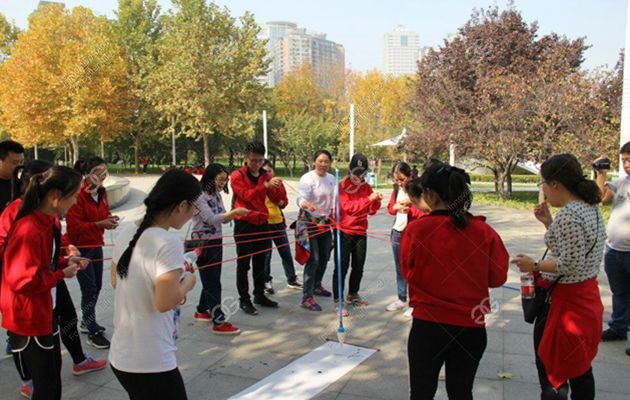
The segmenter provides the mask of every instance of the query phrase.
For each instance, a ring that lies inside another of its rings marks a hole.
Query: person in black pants
[[[341,253],[342,285],[342,292],[345,286],[345,279],[347,275],[349,267],[351,266],[351,271],[349,281],[348,293],[356,295],[359,291],[363,273],[363,268],[365,263],[367,250],[367,236],[363,235],[351,235],[343,232],[340,232],[341,242],[340,241]],[[336,284],[338,277],[338,269],[335,267],[333,275],[333,287],[334,299],[338,299],[338,285]],[[337,260],[337,248],[335,245],[335,264]],[[355,305],[365,305],[364,303],[356,302]]]

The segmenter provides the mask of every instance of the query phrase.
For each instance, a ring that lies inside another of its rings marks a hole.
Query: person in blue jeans
[[[279,188],[281,193],[281,199],[277,204],[273,202],[267,196],[265,202],[269,213],[268,226],[271,237],[281,258],[284,271],[287,281],[287,287],[291,289],[301,290],[302,286],[297,277],[286,231],[286,224],[282,209],[286,207],[288,201],[284,184]],[[266,253],[265,268],[265,292],[270,295],[275,293],[272,282],[273,278],[271,274],[271,260],[272,252]],[[274,177],[275,173],[273,166],[269,160],[265,160],[262,167],[270,177]]]
[[[622,167],[626,175],[610,182],[606,183],[607,173],[610,165],[600,158],[594,162],[593,166],[597,173],[596,181],[602,193],[602,202],[612,201],[612,209],[607,228],[608,243],[604,259],[605,269],[613,296],[611,320],[608,322],[609,328],[602,333],[602,341],[616,341],[627,340],[630,321],[630,226],[626,225],[626,221],[630,220],[630,142],[623,144],[620,151]],[[625,352],[630,356],[630,347]]]

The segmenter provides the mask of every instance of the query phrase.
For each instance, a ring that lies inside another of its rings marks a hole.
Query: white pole
[[[36,143],[34,146],[34,157],[36,161],[38,158],[38,146]]]
[[[265,159],[268,159],[268,143],[267,122],[267,114],[266,110],[263,110],[262,116],[263,120],[263,138],[265,150],[265,156],[264,154]]]
[[[104,150],[104,143],[103,139],[101,139],[100,146],[101,158],[105,159]]]
[[[620,146],[621,146],[630,140],[630,57],[626,56],[624,59],[624,67],[623,80],[622,99],[621,124],[620,135]],[[626,2],[627,9],[626,20],[625,48],[630,49],[630,6],[629,2]],[[621,156],[619,153],[619,173],[622,178],[625,174],[621,160]]]
[[[68,152],[67,145],[64,144],[64,165],[68,166]]]
[[[455,166],[455,145],[454,143],[450,143],[449,146],[449,163],[451,166]]]
[[[173,126],[172,135],[172,162],[173,166],[175,166],[177,165],[176,160],[176,152],[175,135],[175,131]]]
[[[350,160],[354,154],[354,104],[350,104],[350,137],[349,154]]]

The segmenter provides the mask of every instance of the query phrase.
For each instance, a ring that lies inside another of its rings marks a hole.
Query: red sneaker
[[[27,399],[31,399],[33,394],[33,385],[32,381],[28,381],[28,382],[22,384],[20,388],[20,395],[23,397]]]
[[[212,322],[212,318],[210,314],[208,312],[198,313],[200,312],[195,312],[194,314],[194,318],[196,321],[203,322]]]
[[[234,326],[228,322],[226,322],[220,325],[213,325],[212,329],[211,329],[214,334],[221,335],[233,335],[238,334],[242,331],[240,329]]]
[[[82,363],[78,364],[74,364],[72,368],[72,374],[76,376],[84,374],[95,371],[101,370],[105,368],[108,362],[104,359],[95,359],[87,355],[86,358]]]

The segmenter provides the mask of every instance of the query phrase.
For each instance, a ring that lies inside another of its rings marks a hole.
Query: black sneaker
[[[271,300],[265,296],[263,295],[259,295],[261,296],[255,296],[254,299],[254,303],[260,305],[264,307],[276,308],[278,307],[278,303],[274,301]]]
[[[241,300],[240,303],[240,308],[247,314],[253,315],[257,315],[258,313],[257,309],[255,308],[250,300]]]
[[[79,325],[79,332],[81,333],[88,334],[89,332],[89,330],[84,322],[85,321],[81,321]],[[102,326],[100,326],[97,322],[98,332],[102,333],[106,331],[106,328]]]
[[[625,351],[625,352],[629,357],[630,355],[630,348],[627,348]]]
[[[298,290],[302,290],[303,288],[303,286],[301,282],[300,283],[297,279],[294,281],[288,282],[287,285],[288,288]]]
[[[104,336],[102,332],[99,332],[93,335],[89,334],[88,339],[86,343],[89,345],[99,349],[107,349],[110,347],[110,343],[108,339]]]
[[[601,341],[605,342],[614,341],[622,341],[627,340],[627,335],[621,335],[609,328],[602,333]]]
[[[265,288],[264,290],[266,295],[271,295],[275,294],[275,291],[273,287],[272,281],[268,281],[270,282],[265,282]]]

